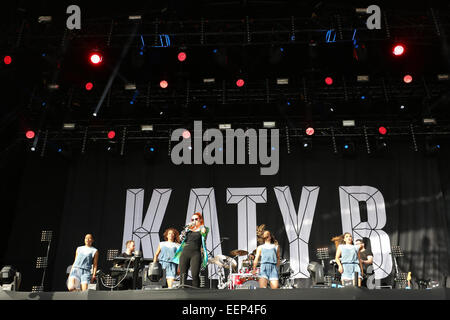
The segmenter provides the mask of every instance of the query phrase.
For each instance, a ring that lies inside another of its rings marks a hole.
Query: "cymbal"
[[[248,254],[248,252],[244,250],[236,250],[238,249],[231,251],[230,254],[232,256],[244,256]]]
[[[236,268],[237,267],[237,263],[236,262],[233,258],[223,255],[218,255],[213,258],[209,258],[208,261],[208,263],[212,263],[224,268],[228,269],[230,266],[231,263],[232,268]]]

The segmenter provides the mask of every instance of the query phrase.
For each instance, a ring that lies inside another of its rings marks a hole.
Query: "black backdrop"
[[[450,171],[448,167],[450,155],[445,148],[436,156],[428,156],[411,150],[409,141],[392,141],[389,153],[379,156],[365,153],[362,144],[356,156],[351,158],[332,154],[331,141],[316,141],[312,152],[305,153],[294,144],[289,155],[281,145],[280,171],[275,176],[263,176],[259,174],[260,165],[173,165],[168,157],[167,144],[159,145],[155,160],[148,162],[143,155],[143,145],[127,144],[124,156],[108,154],[101,143],[88,145],[87,155],[76,155],[70,160],[49,155],[43,158],[27,152],[20,146],[2,162],[2,194],[4,207],[1,239],[6,245],[1,248],[1,264],[15,265],[23,275],[22,290],[30,291],[33,285],[40,285],[42,271],[35,269],[36,257],[45,255],[46,244],[40,242],[40,230],[54,230],[54,237],[50,253],[50,262],[45,290],[57,291],[65,290],[66,268],[72,264],[76,247],[82,245],[85,233],[93,233],[95,240],[94,246],[100,250],[100,268],[107,269],[106,253],[107,249],[121,249],[127,189],[145,188],[144,213],[154,188],[172,188],[172,192],[160,234],[169,226],[182,227],[185,221],[190,189],[214,187],[221,235],[231,238],[222,245],[223,254],[237,248],[237,205],[226,203],[226,187],[267,187],[267,204],[257,204],[257,224],[265,223],[275,234],[281,245],[283,256],[288,257],[289,247],[280,210],[273,190],[274,186],[289,186],[297,210],[302,186],[319,186],[320,190],[309,241],[310,259],[315,261],[315,248],[327,246],[334,251],[330,238],[342,233],[339,196],[339,186],[366,185],[374,187],[382,192],[386,205],[387,222],[384,229],[390,237],[391,245],[401,245],[406,255],[398,260],[402,271],[411,271],[416,278],[431,279],[442,281],[449,272]]]

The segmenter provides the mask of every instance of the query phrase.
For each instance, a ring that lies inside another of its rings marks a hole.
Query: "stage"
[[[104,291],[90,290],[83,292],[24,292],[0,291],[0,300],[193,300],[197,301],[250,300],[359,300],[450,300],[450,288],[439,288],[428,290],[410,290],[388,289],[371,290],[364,288],[358,288],[348,287],[346,288],[318,288],[284,289],[279,290],[263,289],[220,290],[200,289],[156,289],[148,290]]]

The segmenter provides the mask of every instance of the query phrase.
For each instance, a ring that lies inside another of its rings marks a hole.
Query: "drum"
[[[246,273],[239,273],[231,274],[230,276],[229,289],[233,290],[235,289],[242,288],[242,286],[248,282],[250,282],[251,283],[245,286],[252,286],[253,282],[255,282],[258,284],[259,275],[258,277],[259,272],[259,268],[257,268],[257,274],[254,274],[250,272]]]
[[[238,286],[237,285],[236,289],[254,289],[259,288],[259,282],[255,280],[249,280]]]

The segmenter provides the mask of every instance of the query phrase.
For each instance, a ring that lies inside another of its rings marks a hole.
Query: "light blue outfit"
[[[261,249],[261,264],[259,276],[266,279],[270,281],[279,280],[279,277],[277,267],[277,252],[278,246],[274,244],[264,244],[259,246]]]
[[[76,259],[72,267],[69,277],[75,277],[77,281],[82,283],[80,284],[88,284],[91,279],[91,271],[95,254],[97,251],[97,249],[93,247],[81,246],[76,249]]]
[[[162,266],[162,267],[166,272],[166,278],[169,279],[175,279],[177,271],[177,264],[173,262],[172,261],[175,256],[175,253],[180,246],[180,244],[173,242],[165,241],[160,243],[160,250],[161,248],[160,254],[158,258]]]
[[[341,279],[346,280],[353,280],[354,272],[358,272],[359,278],[362,278],[359,263],[358,255],[358,251],[360,247],[359,245],[342,244],[338,246],[341,250],[341,256],[340,260],[343,267],[343,272],[341,275]]]

